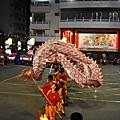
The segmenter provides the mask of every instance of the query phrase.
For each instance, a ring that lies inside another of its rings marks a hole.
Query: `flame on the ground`
[[[47,115],[45,114],[41,115],[40,114],[40,119],[38,120],[48,120]]]

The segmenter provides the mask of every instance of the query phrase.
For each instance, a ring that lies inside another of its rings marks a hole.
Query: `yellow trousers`
[[[68,94],[68,90],[66,85],[64,85],[63,88],[63,98],[64,104],[67,103],[66,97]]]
[[[64,104],[63,93],[63,88],[60,88],[58,91],[60,98],[60,106],[59,111],[62,111],[60,112],[65,113],[64,110],[64,108],[62,104]]]
[[[48,119],[51,120],[55,120],[56,119],[56,115],[57,107],[55,106],[51,106],[53,105],[46,104],[45,109],[45,114],[46,114]]]
[[[58,91],[60,98],[61,101],[60,101],[62,105],[64,103],[63,98],[63,88],[60,88]]]

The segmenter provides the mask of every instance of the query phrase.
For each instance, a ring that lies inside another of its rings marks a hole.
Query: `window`
[[[44,21],[45,21],[45,13],[35,13],[34,16],[34,21],[39,21],[37,22]]]
[[[25,22],[25,18],[22,18],[23,24]]]
[[[10,27],[12,27],[12,24],[10,24]]]
[[[21,30],[21,26],[20,25],[18,29],[19,29],[20,32]]]
[[[59,0],[55,0],[55,3],[59,3]]]
[[[10,14],[10,17],[12,17],[12,14]]]
[[[35,34],[44,35],[45,34],[45,30],[34,30],[33,33]]]
[[[25,27],[22,27],[22,31],[24,32],[25,31]]]
[[[59,33],[59,30],[54,30],[54,33]]]
[[[18,9],[21,13],[22,8],[18,8]]]
[[[59,16],[59,13],[55,13],[55,16]]]

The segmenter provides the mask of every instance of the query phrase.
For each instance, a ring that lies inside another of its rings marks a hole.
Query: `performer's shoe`
[[[65,113],[61,113],[61,114],[64,118],[66,115]]]
[[[68,98],[70,97],[66,96],[67,99],[70,99]]]
[[[68,106],[68,103],[64,103],[63,106]]]

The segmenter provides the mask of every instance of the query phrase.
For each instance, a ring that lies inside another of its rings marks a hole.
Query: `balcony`
[[[68,19],[60,20],[59,24],[59,28],[120,28],[120,20],[119,19],[115,20],[111,19],[86,19],[82,18],[84,19]]]
[[[36,21],[37,22],[31,22],[30,25],[30,29],[34,29],[33,30],[35,29],[46,30],[50,29],[50,23],[48,21],[44,21],[40,22]]]
[[[54,39],[55,41],[55,39],[59,40],[60,38],[59,34],[53,34],[55,35],[49,34],[45,35],[47,34],[30,34],[30,38],[35,38],[36,40],[36,42],[43,42]]]
[[[60,9],[69,8],[97,8],[95,7],[100,8],[120,8],[120,1],[118,0],[113,1],[111,0],[96,0],[98,1],[92,0],[61,0],[60,3]]]
[[[50,4],[33,4],[35,5],[31,5],[30,12],[33,13],[37,13],[35,12],[41,13],[39,12],[49,13],[50,11]]]

